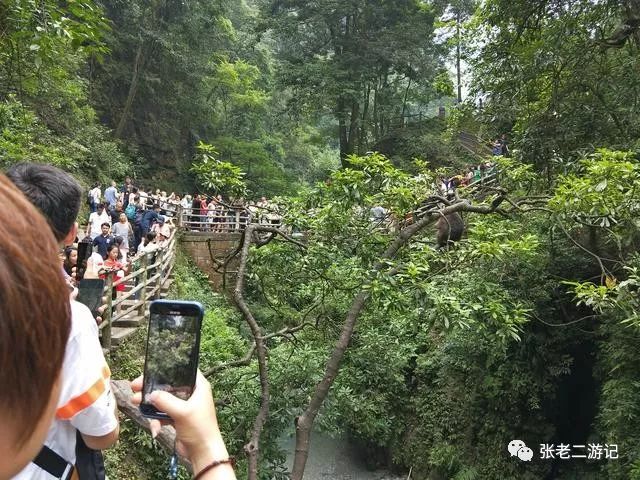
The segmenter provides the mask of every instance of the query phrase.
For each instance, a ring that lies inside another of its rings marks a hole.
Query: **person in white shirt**
[[[91,313],[87,307],[75,301],[70,301],[71,330],[67,340],[62,369],[60,376],[61,387],[54,420],[46,436],[45,447],[51,451],[72,470],[76,462],[76,436],[79,431],[87,447],[94,450],[106,449],[115,444],[119,435],[119,426],[116,414],[116,404],[110,389],[110,372],[105,360],[98,338],[98,328]],[[9,178],[47,218],[60,247],[71,244],[77,235],[78,226],[75,220],[79,212],[82,190],[73,177],[55,167],[44,164],[25,163],[12,166],[6,173]],[[51,480],[52,475],[34,463],[30,463],[12,480]]]
[[[111,224],[111,216],[107,213],[103,204],[97,204],[97,211],[90,214],[89,220],[87,225],[86,234],[88,236],[93,240],[94,239],[101,234],[101,227],[103,223]]]
[[[148,198],[148,194],[144,191],[142,187],[140,187],[138,192],[139,198],[139,203],[143,210],[144,210],[147,203]]]
[[[0,174],[0,196],[12,209],[0,209],[0,320],[0,356],[3,360],[0,370],[0,479],[11,479],[33,460],[42,448],[55,414],[63,383],[59,374],[63,364],[67,339],[71,330],[71,312],[69,306],[69,290],[56,254],[57,243],[44,217],[4,175]],[[17,216],[12,208],[21,213]]]
[[[98,183],[95,183],[92,188],[89,192],[90,204],[92,213],[96,211],[97,207],[101,202],[101,191],[100,187]]]

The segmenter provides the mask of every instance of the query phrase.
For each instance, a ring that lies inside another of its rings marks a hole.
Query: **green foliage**
[[[602,149],[582,160],[577,171],[559,178],[554,197],[550,202],[550,206],[575,221],[583,224],[606,228],[610,227],[615,230],[627,230],[625,237],[632,239],[628,227],[636,229],[640,206],[637,189],[640,185],[640,165],[633,152],[623,152]]]
[[[233,195],[235,197],[244,195],[246,191],[246,187],[243,180],[244,174],[238,167],[228,162],[223,162],[216,159],[217,153],[213,146],[200,142],[197,147],[198,151],[196,156],[196,160],[190,169],[196,176],[199,182],[206,190]]]
[[[440,254],[428,245],[431,232],[426,231],[367,284],[371,269],[395,234],[371,224],[369,209],[376,204],[402,215],[428,191],[434,175],[425,172],[424,178],[413,178],[396,169],[380,154],[349,158],[350,167],[332,174],[331,181],[284,205],[287,222],[309,232],[305,251],[283,243],[273,243],[252,251],[250,280],[254,311],[267,332],[314,318],[316,329],[304,330],[297,349],[285,343],[271,348],[270,367],[293,393],[287,410],[295,414],[299,398],[306,398],[322,372],[322,363],[355,293],[363,286],[372,297],[360,320],[339,375],[318,420],[322,429],[348,434],[374,448],[390,451],[397,463],[413,467],[418,479],[433,470],[449,476],[475,475],[479,478],[494,478],[503,470],[517,475],[518,469],[502,454],[505,438],[531,428],[531,435],[548,435],[553,429],[541,404],[557,387],[565,360],[555,346],[541,352],[535,363],[546,367],[533,371],[529,363],[540,339],[528,339],[530,317],[547,301],[549,284],[545,278],[546,254],[534,223],[523,234],[523,225],[489,217],[473,216],[468,240],[453,251]],[[507,390],[513,398],[507,403],[503,397]],[[471,445],[469,435],[483,440]],[[492,417],[484,423],[476,424],[477,418]],[[290,364],[280,364],[284,357]]]
[[[4,166],[19,161],[32,161],[52,164],[70,171],[87,183],[98,180],[103,182],[133,173],[130,159],[123,152],[120,145],[110,138],[110,132],[99,123],[88,101],[87,83],[80,73],[88,59],[103,55],[109,51],[103,39],[109,28],[102,9],[90,1],[60,2],[38,1],[9,1],[0,12],[4,32],[0,39],[0,155]]]
[[[280,2],[266,1],[259,2],[265,26],[279,42],[278,57],[281,63],[278,73],[279,83],[292,94],[288,100],[288,107],[302,116],[317,112],[330,117],[339,129],[334,141],[339,142],[341,158],[353,153],[362,154],[388,131],[392,123],[402,123],[401,117],[415,106],[411,113],[418,113],[419,109],[436,95],[431,83],[432,78],[443,70],[437,65],[437,53],[431,40],[435,16],[433,7],[423,2],[411,1],[395,2],[380,0],[374,2],[322,1],[312,4],[302,1]],[[440,77],[440,91],[444,86],[443,78]]]
[[[630,42],[623,48],[606,48],[604,39],[619,30],[620,19],[628,16],[638,18],[638,5],[626,7],[627,2],[592,2],[588,1],[562,2],[492,0],[483,3],[474,21],[475,53],[471,58],[474,75],[474,93],[492,92],[481,115],[490,124],[493,135],[513,130],[515,143],[525,160],[549,171],[548,175],[563,171],[564,163],[580,158],[585,151],[593,151],[595,147],[606,147],[625,150],[636,146],[640,127],[637,104],[631,101],[638,87],[639,78],[631,72],[638,67],[638,43]]]

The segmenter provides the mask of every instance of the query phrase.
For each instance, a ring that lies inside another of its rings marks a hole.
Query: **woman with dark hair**
[[[68,276],[73,276],[73,270],[77,265],[78,253],[76,247],[66,247],[64,253],[65,257],[63,263],[63,267]]]
[[[107,248],[107,257],[104,262],[104,268],[111,273],[113,283],[114,283],[121,279],[126,275],[128,267],[127,264],[122,263],[119,259],[120,255],[120,249],[118,245],[114,243]],[[122,283],[114,287],[113,292],[113,298],[114,300],[121,296],[125,290],[126,284]],[[118,314],[121,312],[122,304],[118,304],[116,309]],[[107,275],[101,275],[101,278],[105,278]]]
[[[14,476],[36,457],[43,444],[56,410],[61,384],[60,374],[71,325],[71,313],[68,288],[60,268],[57,245],[47,222],[5,176],[0,174],[0,198],[3,204],[12,205],[12,209],[0,209],[0,366],[0,469],[0,479],[5,480]]]

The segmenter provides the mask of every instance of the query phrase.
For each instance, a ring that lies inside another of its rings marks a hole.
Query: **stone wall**
[[[217,291],[222,292],[225,288],[228,292],[232,289],[235,282],[235,274],[237,270],[237,258],[227,266],[226,286],[224,283],[223,275],[215,271],[215,264],[211,258],[211,254],[216,259],[221,261],[235,249],[238,247],[241,236],[241,233],[220,233],[198,232],[184,232],[181,236],[180,243],[184,249],[192,258],[198,267],[208,275],[213,288]]]

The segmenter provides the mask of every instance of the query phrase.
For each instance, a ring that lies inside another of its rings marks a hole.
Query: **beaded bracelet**
[[[230,464],[232,468],[235,468],[236,464],[234,456],[229,458],[222,460],[215,461],[210,464],[204,468],[195,476],[193,480],[198,480],[202,478],[204,474],[216,467],[226,464]]]

